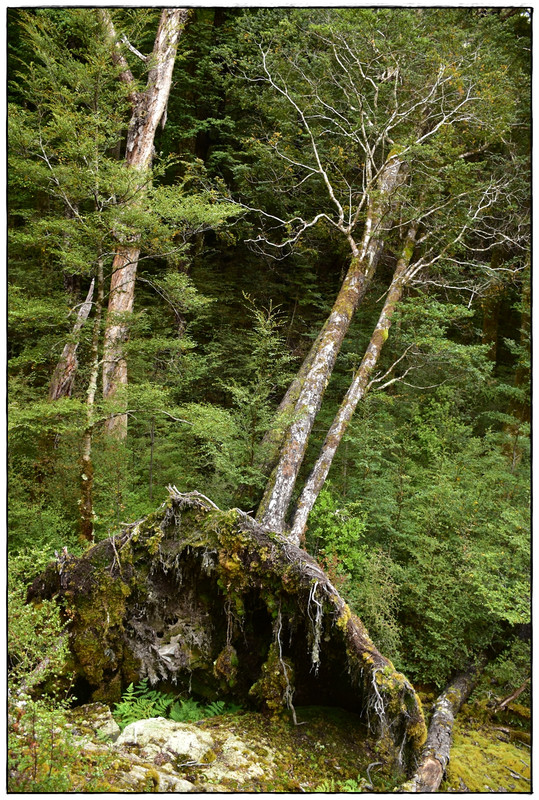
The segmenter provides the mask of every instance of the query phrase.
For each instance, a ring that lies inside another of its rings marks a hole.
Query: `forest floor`
[[[391,772],[364,722],[355,714],[336,708],[317,706],[296,707],[296,724],[289,713],[277,716],[242,709],[186,724],[162,718],[132,722],[117,740],[113,738],[110,724],[118,729],[107,706],[95,703],[66,712],[65,726],[50,728],[39,754],[20,733],[12,737],[13,760],[11,776],[12,789],[110,792],[158,792],[309,793],[397,793],[405,776]],[[486,714],[478,720],[477,711],[486,711],[485,700],[479,708],[476,703],[465,706],[455,725],[450,764],[440,790],[444,793],[531,793],[528,721],[510,711],[502,721]],[[73,737],[71,747],[61,746],[67,734]],[[108,736],[101,727],[105,722],[109,728]]]
[[[479,724],[469,717],[457,718],[454,730],[451,758],[445,779],[440,788],[440,792],[503,793],[529,793],[531,789],[531,752],[529,744],[518,740],[508,741],[507,728],[495,722]]]
[[[364,724],[357,715],[337,708],[310,706],[296,708],[297,725],[289,718],[270,718],[257,712],[247,712],[227,717],[212,718],[202,723],[204,729],[211,731],[226,726],[229,732],[248,744],[259,756],[259,763],[265,775],[237,785],[237,790],[244,792],[311,792],[316,791],[335,792],[372,790],[381,792],[389,790],[394,783],[391,776],[379,772],[381,765],[375,751],[375,743]],[[372,774],[368,775],[367,770],[373,763]]]
[[[297,709],[297,727],[289,720],[271,720],[257,713],[247,713],[208,720],[201,724],[206,730],[221,729],[224,723],[231,732],[257,750],[262,765],[270,766],[269,777],[265,768],[265,777],[238,784],[237,789],[242,792],[393,792],[403,779],[384,771],[365,726],[356,715],[335,708],[301,707]],[[451,758],[446,777],[440,788],[440,792],[501,793],[530,793],[531,752],[529,745],[520,741],[507,741],[506,729],[497,722],[479,723],[465,712],[455,724]]]

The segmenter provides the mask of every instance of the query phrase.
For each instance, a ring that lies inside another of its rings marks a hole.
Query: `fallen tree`
[[[481,668],[485,664],[480,664],[461,674],[450,683],[436,701],[426,740],[417,769],[412,779],[401,787],[401,792],[412,793],[432,793],[438,790],[450,759],[450,754],[454,721],[457,714],[470,695],[477,681]]]
[[[421,704],[411,685],[376,648],[360,620],[351,611],[314,559],[282,536],[267,531],[241,510],[222,511],[200,493],[181,494],[171,487],[169,499],[153,514],[89,549],[80,558],[64,553],[31,584],[28,600],[56,597],[63,607],[69,631],[70,665],[77,675],[76,694],[96,701],[115,702],[128,684],[146,677],[153,683],[193,691],[207,697],[226,696],[254,703],[275,713],[288,707],[295,721],[295,705],[339,706],[360,715],[378,740],[379,754],[390,767],[400,767],[410,774],[427,735]]]

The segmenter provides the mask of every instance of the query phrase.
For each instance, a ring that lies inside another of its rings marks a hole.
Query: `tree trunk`
[[[80,511],[80,535],[84,540],[93,542],[94,536],[93,489],[93,478],[92,443],[94,423],[94,413],[95,399],[99,369],[99,345],[104,294],[103,266],[101,258],[98,263],[98,276],[97,299],[91,347],[90,373],[86,403],[86,427],[83,435],[81,459],[81,488]]]
[[[128,379],[124,345],[128,337],[128,323],[133,310],[136,275],[140,250],[136,246],[118,248],[113,263],[106,325],[104,337],[103,366],[103,396],[105,400],[117,399],[124,408],[126,404],[126,397],[117,395],[127,388]],[[108,432],[124,439],[127,434],[127,414],[116,413],[107,420],[106,425]]]
[[[374,368],[378,362],[383,346],[388,337],[388,333],[395,309],[402,295],[406,282],[406,271],[412,255],[418,225],[414,223],[409,229],[402,254],[397,263],[392,281],[376,326],[364,356],[323,444],[319,457],[312,470],[299,499],[290,534],[291,540],[297,544],[304,538],[305,530],[308,517],[325,481],[335,454],[359,401],[366,395],[369,387],[369,379]]]
[[[73,389],[75,376],[78,364],[77,353],[79,341],[79,333],[90,313],[92,306],[92,300],[94,292],[94,280],[92,280],[85,302],[80,305],[76,321],[73,327],[72,336],[72,340],[65,345],[58,363],[53,374],[49,390],[49,400],[54,401],[64,397],[70,397]]]
[[[268,528],[281,532],[285,529],[286,514],[311,431],[338,354],[354,313],[365,294],[372,278],[383,246],[382,223],[390,207],[394,193],[402,178],[402,161],[395,155],[390,155],[377,183],[376,200],[372,200],[365,224],[363,237],[360,248],[350,239],[353,254],[349,269],[329,317],[306,360],[309,369],[302,369],[287,394],[291,406],[297,386],[299,390],[294,408],[294,419],[287,431],[277,466],[268,483],[257,513],[257,519]]]
[[[401,787],[401,792],[410,793],[431,793],[437,791],[443,778],[446,767],[449,761],[453,727],[455,717],[473,690],[483,664],[456,678],[437,699],[432,719],[429,726],[428,733],[417,770],[412,779]]]
[[[133,109],[127,135],[125,162],[126,166],[142,173],[135,193],[139,198],[143,194],[151,165],[155,134],[158,124],[165,119],[178,41],[188,16],[188,9],[170,8],[162,11],[151,57],[146,89],[140,93],[135,90],[134,78],[120,52],[114,27],[107,9],[101,9],[99,13],[113,46],[113,61],[123,68],[119,78],[132,87],[131,98]],[[121,391],[126,389],[128,381],[124,345],[128,337],[128,320],[133,311],[135,281],[140,250],[138,240],[135,235],[129,242],[119,242],[113,265],[105,334],[103,365],[103,397],[110,400],[119,394],[118,400],[123,405],[126,400]],[[120,438],[125,438],[127,431],[127,414],[114,414],[107,422],[107,430]]]

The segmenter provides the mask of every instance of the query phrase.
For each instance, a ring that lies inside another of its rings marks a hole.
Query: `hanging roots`
[[[278,648],[279,656],[279,660],[286,683],[286,687],[283,695],[283,699],[285,702],[287,707],[291,712],[295,726],[306,723],[298,723],[295,708],[293,704],[293,697],[294,691],[290,683],[289,676],[289,669],[282,655],[281,635],[282,629],[282,619],[281,610],[279,607],[276,629],[276,641]]]
[[[369,703],[369,708],[372,708],[379,719],[382,733],[386,731],[388,726],[385,711],[385,705],[377,685],[376,674],[382,670],[379,668],[372,670],[372,679],[373,695]]]
[[[316,593],[319,581],[315,581],[312,585],[310,590],[307,608],[308,615],[312,625],[313,633],[313,643],[311,653],[312,666],[317,676],[320,663],[320,646],[322,629],[323,607],[322,603],[316,598]],[[311,604],[316,605],[316,610],[314,620],[311,614]]]

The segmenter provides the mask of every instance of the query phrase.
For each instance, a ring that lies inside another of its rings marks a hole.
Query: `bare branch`
[[[144,62],[147,62],[149,59],[149,57],[144,55],[139,51],[130,43],[125,34],[122,34],[121,40],[128,48],[131,52]]]
[[[409,352],[415,345],[413,344],[408,346],[398,359],[393,362],[393,363],[385,373],[379,377],[371,379],[367,387],[367,391],[374,384],[384,380],[393,370],[406,356]],[[405,374],[409,371],[413,367],[410,367]]]

